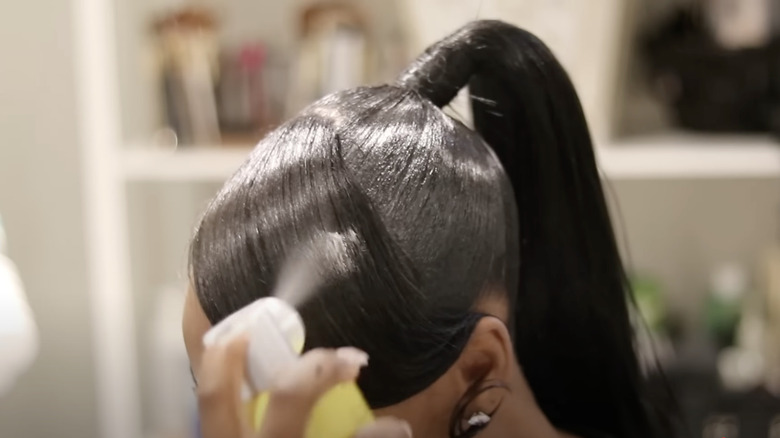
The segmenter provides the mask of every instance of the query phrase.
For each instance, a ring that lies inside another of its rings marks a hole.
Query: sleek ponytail
[[[513,328],[517,358],[541,408],[555,426],[580,434],[601,433],[617,437],[651,437],[656,423],[650,419],[633,342],[633,332],[629,321],[627,283],[602,190],[588,127],[578,98],[570,79],[548,48],[532,34],[501,21],[480,21],[471,23],[427,50],[400,76],[399,85],[416,91],[440,107],[449,103],[463,86],[469,85],[475,129],[497,154],[513,186],[518,217],[519,249],[518,289],[510,293],[514,314]]]

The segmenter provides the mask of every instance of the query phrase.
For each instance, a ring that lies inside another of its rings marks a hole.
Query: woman
[[[358,383],[376,415],[404,419],[418,437],[656,437],[661,432],[645,391],[633,347],[626,281],[601,187],[588,128],[576,93],[567,75],[546,46],[528,32],[498,21],[477,21],[467,25],[425,51],[393,85],[346,90],[321,99],[266,137],[208,207],[193,238],[190,257],[193,290],[185,313],[184,332],[196,379],[205,379],[200,337],[211,326],[242,306],[270,293],[281,264],[291,249],[317,233],[331,231],[355,235],[347,263],[331,267],[330,280],[301,309],[309,333],[306,348],[354,346],[370,354],[370,365],[359,374]],[[470,90],[476,132],[449,118],[441,110],[467,84]]]

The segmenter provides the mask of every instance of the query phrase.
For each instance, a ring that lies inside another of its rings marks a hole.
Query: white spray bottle
[[[204,337],[204,346],[209,347],[246,333],[250,335],[247,357],[247,373],[242,397],[247,401],[254,427],[257,431],[262,424],[268,401],[268,390],[277,374],[295,362],[303,350],[305,335],[305,329],[301,316],[289,302],[300,302],[312,293],[322,284],[323,263],[328,269],[340,272],[353,268],[347,253],[349,241],[357,237],[353,234],[326,233],[316,238],[283,269],[274,296],[261,298],[231,315],[208,331]],[[353,436],[358,429],[374,421],[372,412],[355,382],[348,382],[337,386],[324,395],[316,405],[309,420],[306,438],[348,438]]]

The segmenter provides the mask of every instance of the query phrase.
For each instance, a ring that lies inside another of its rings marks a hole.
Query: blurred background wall
[[[699,328],[713,270],[724,263],[741,265],[752,277],[765,250],[777,245],[780,234],[780,171],[762,172],[743,166],[724,170],[710,167],[711,136],[677,137],[678,130],[639,83],[646,79],[633,35],[685,1],[545,1],[354,0],[366,10],[372,36],[384,47],[409,46],[405,53],[383,53],[385,69],[377,80],[386,82],[421,48],[472,18],[500,17],[532,29],[553,47],[575,79],[598,134],[599,145],[628,157],[634,145],[601,132],[613,121],[612,131],[640,136],[639,157],[649,151],[655,159],[645,167],[634,158],[627,171],[613,165],[607,174],[607,194],[629,270],[657,280],[671,313],[679,314],[690,332]],[[0,399],[0,438],[98,437],[98,419],[94,374],[92,334],[87,285],[87,267],[82,193],[81,142],[77,133],[76,88],[72,10],[75,0],[0,3],[0,98],[0,209],[8,235],[11,256],[18,265],[41,330],[42,346],[39,359],[11,393]],[[116,195],[127,201],[131,266],[134,336],[137,345],[144,433],[150,437],[167,437],[171,423],[178,427],[190,420],[192,412],[173,406],[191,396],[186,366],[175,347],[180,343],[176,302],[165,297],[182,295],[187,243],[191,228],[203,206],[243,158],[265,129],[285,118],[284,112],[271,114],[250,131],[187,144],[181,136],[172,141],[161,89],[154,25],[184,5],[209,5],[220,19],[219,45],[230,58],[237,50],[261,42],[267,62],[268,95],[285,88],[270,80],[290,70],[300,35],[298,9],[308,1],[239,0],[223,1],[111,0],[116,12],[115,48],[120,113],[122,132],[116,144],[108,144],[120,165],[116,175],[128,189]],[[769,160],[780,160],[776,142],[764,132],[729,137],[727,152],[757,165],[768,147],[773,153]],[[611,17],[611,30],[602,34],[583,27],[582,35],[565,33],[586,3],[596,20]],[[691,161],[691,173],[679,172],[669,178],[665,170],[692,149],[702,153],[702,162]],[[674,133],[657,148],[642,146],[644,136],[657,134],[657,130]],[[530,15],[531,4],[549,6],[543,11]],[[183,378],[159,384],[172,371]],[[625,34],[624,28],[630,24],[638,29]],[[420,6],[419,10],[402,8],[411,4]],[[172,352],[171,357],[159,357],[160,352]],[[620,9],[632,5],[622,17]],[[707,177],[695,176],[702,168]]]
[[[0,435],[4,438],[97,437],[93,372],[92,344],[82,223],[80,156],[75,109],[74,46],[72,34],[72,2],[68,0],[42,0],[33,2],[7,1],[0,3],[0,53],[4,58],[0,63],[0,209],[9,239],[9,254],[18,265],[41,333],[41,351],[33,368],[23,376],[11,393],[0,399]]]

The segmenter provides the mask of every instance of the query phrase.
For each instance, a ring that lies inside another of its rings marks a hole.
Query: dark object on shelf
[[[246,44],[237,51],[223,53],[220,74],[220,82],[218,92],[218,107],[220,126],[223,132],[238,133],[255,133],[269,123],[268,117],[267,100],[264,84],[263,74],[266,61],[266,48],[260,44]]]
[[[680,432],[680,436],[711,438],[775,438],[780,436],[780,399],[760,388],[744,393],[729,392],[721,388],[715,369],[676,368],[667,371],[667,378],[676,396],[686,424]]]
[[[735,423],[739,437],[773,438],[780,434],[780,426],[778,422],[780,415],[780,400],[762,389],[757,389],[748,393],[739,394],[735,393],[725,393],[718,398],[715,408],[715,415],[707,419],[711,422],[723,418],[729,418]]]
[[[155,49],[159,64],[159,76],[164,98],[166,123],[177,135],[179,144],[209,144],[218,143],[220,139],[215,96],[216,78],[218,74],[217,24],[213,16],[209,11],[196,8],[185,8],[170,13],[154,21],[152,27],[155,38]]]
[[[780,135],[780,43],[775,39],[763,47],[735,50],[725,49],[718,45],[698,20],[682,11],[655,34],[644,41],[644,51],[654,89],[673,108],[677,121],[681,126],[696,130],[722,132],[773,132]]]

